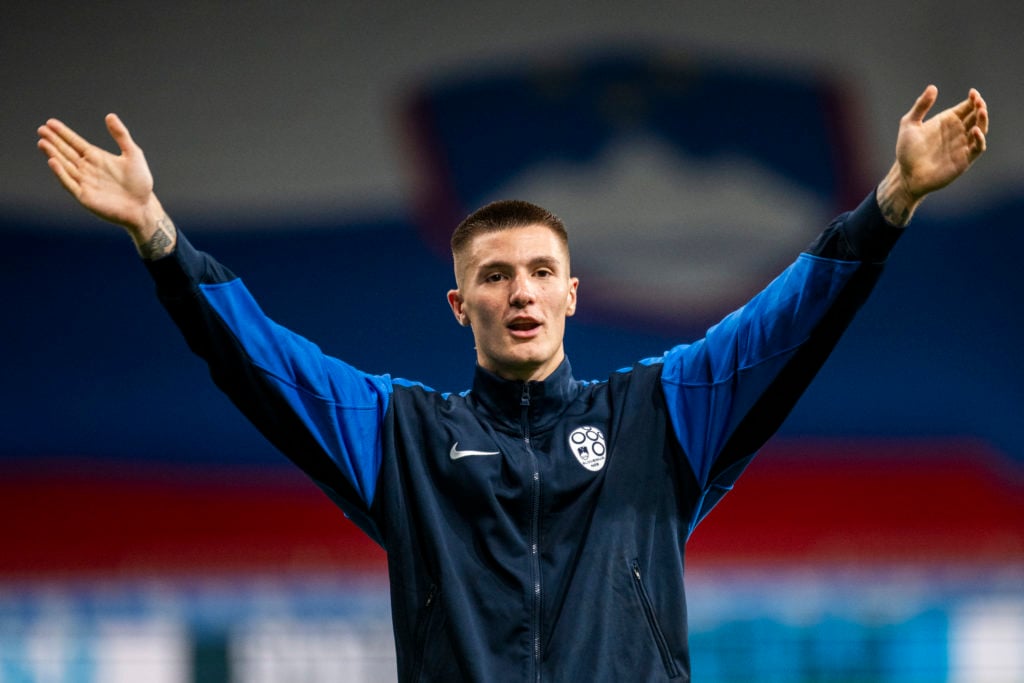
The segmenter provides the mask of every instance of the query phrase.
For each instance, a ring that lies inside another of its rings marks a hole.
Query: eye
[[[542,268],[535,272],[535,277],[545,278],[553,276],[555,274],[551,270],[546,268]]]
[[[484,277],[484,282],[495,283],[502,281],[505,277],[503,273],[499,272],[495,272],[489,274]]]

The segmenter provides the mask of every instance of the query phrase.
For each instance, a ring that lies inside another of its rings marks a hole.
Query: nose
[[[510,294],[510,304],[514,307],[522,309],[534,301],[534,293],[529,278],[522,276],[518,276],[513,279]]]

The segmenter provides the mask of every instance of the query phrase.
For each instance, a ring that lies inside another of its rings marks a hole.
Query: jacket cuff
[[[885,261],[893,247],[905,231],[904,228],[890,225],[884,218],[878,204],[874,189],[856,209],[849,213],[843,223],[843,233],[849,247],[859,260],[872,263],[880,263]]]
[[[200,253],[191,244],[182,232],[178,230],[175,248],[171,253],[158,259],[144,261],[145,266],[156,284],[158,293],[162,296],[170,296],[183,294],[194,290],[201,282],[204,269],[203,260]]]

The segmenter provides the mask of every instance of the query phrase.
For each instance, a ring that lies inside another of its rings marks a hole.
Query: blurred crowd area
[[[385,587],[357,579],[318,578],[173,581],[82,585],[26,583],[0,586],[0,683],[277,683],[296,680],[308,683],[387,683],[395,680],[395,656]],[[695,679],[711,683],[1017,683],[1024,677],[1024,568],[1004,568],[982,575],[945,577],[898,570],[855,576],[812,570],[727,576],[696,576],[691,578],[691,649]]]

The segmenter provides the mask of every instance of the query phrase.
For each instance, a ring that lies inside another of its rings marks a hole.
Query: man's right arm
[[[206,361],[215,382],[267,438],[312,477],[371,537],[380,540],[369,514],[380,464],[381,426],[390,401],[391,385],[389,378],[368,375],[324,354],[313,344],[266,318],[239,278],[211,257],[193,248],[177,230],[153,191],[153,179],[142,151],[116,114],[106,116],[107,128],[121,151],[117,156],[93,145],[55,118],[39,128],[39,147],[48,158],[48,165],[63,186],[84,207],[101,218],[126,229],[157,284],[158,294],[192,349]]]
[[[369,514],[373,502],[382,454],[382,425],[391,400],[392,384],[389,377],[366,374],[335,358],[325,355],[315,344],[267,318],[242,281],[210,255],[195,249],[183,234],[178,233],[175,251],[163,258],[145,262],[157,286],[158,296],[193,351],[207,362],[212,379],[259,431],[308,475],[372,538],[381,541]]]

